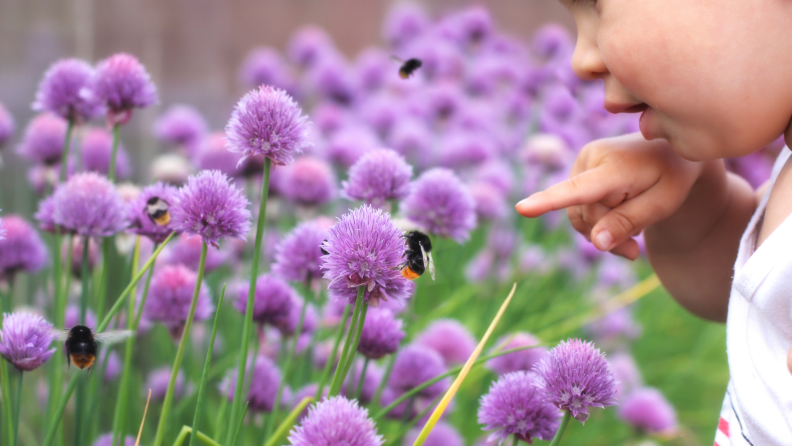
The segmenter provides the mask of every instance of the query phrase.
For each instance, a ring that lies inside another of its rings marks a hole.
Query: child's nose
[[[572,66],[573,70],[577,76],[585,80],[593,80],[600,79],[609,72],[601,56],[599,48],[594,37],[587,35],[580,29],[572,59]]]

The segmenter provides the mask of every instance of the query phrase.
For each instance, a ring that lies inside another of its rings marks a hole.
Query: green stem
[[[105,330],[113,317],[120,309],[129,294],[145,273],[153,264],[155,260],[162,250],[172,238],[174,234],[171,234],[152,255],[140,272],[138,272],[122,293],[114,304],[99,324],[96,331],[101,332]],[[79,374],[74,374],[69,383],[65,391],[63,396],[59,401],[57,409],[47,432],[43,446],[50,446],[54,439],[57,431],[59,427],[67,404],[76,387]]]
[[[67,122],[67,126],[63,148],[61,160],[61,167],[60,172],[59,183],[65,182],[67,174],[68,161],[69,157],[71,138],[74,127],[74,122],[71,118]]]
[[[349,317],[350,311],[349,305],[345,305],[341,322],[338,328],[336,338],[334,342],[332,350],[329,355],[321,376],[315,398],[316,401],[321,401],[321,399],[325,385],[331,369],[335,364],[337,357],[337,351],[344,333],[344,328],[346,328],[346,324]]]
[[[396,357],[395,353],[390,356],[388,361],[388,365],[372,402],[373,407],[379,406],[382,394],[392,372]]]
[[[334,374],[329,393],[329,396],[336,396],[339,392],[345,376],[342,376],[345,368],[347,358],[356,326],[362,309],[362,298],[366,287],[359,287],[354,310],[342,351],[342,355],[339,361]]]
[[[392,438],[387,442],[385,446],[390,446],[394,445],[401,444],[400,441],[404,435],[405,435],[421,420],[431,411],[433,410],[435,405],[439,402],[443,395],[439,395],[426,406],[426,408],[404,425],[403,429],[396,436]]]
[[[104,307],[109,277],[109,260],[112,241],[112,237],[105,237],[102,241],[102,267],[98,290],[95,295],[96,301],[96,311],[97,317],[101,317],[104,311]]]
[[[194,437],[201,441],[204,444],[208,446],[220,446],[220,444],[216,442],[208,436],[203,433],[199,431],[195,431],[195,435],[192,435],[193,430],[194,429],[188,426],[183,426],[182,429],[176,439],[173,446],[181,446],[188,434],[191,436],[191,444],[193,436]]]
[[[21,400],[22,392],[22,387],[24,371],[20,370],[17,384],[16,403],[14,418],[14,446],[18,445],[19,435],[19,421],[22,402]]]
[[[220,312],[224,298],[226,286],[224,284],[217,304],[215,318],[207,351],[207,355],[199,386],[195,412],[193,420],[192,428],[197,431],[201,412],[203,396],[210,366],[213,352],[218,325]],[[191,435],[190,446],[195,446],[196,439],[197,435]]]
[[[275,432],[272,437],[267,440],[264,446],[275,446],[280,438],[282,438],[296,422],[298,416],[300,415],[307,405],[314,401],[314,399],[310,397],[305,397],[298,403],[288,415]]]
[[[236,445],[247,410],[250,401],[246,401],[245,405],[235,429],[230,446],[234,446]]]
[[[75,418],[74,439],[73,444],[78,445],[82,444],[83,418],[86,414],[86,391],[87,391],[85,379],[81,379],[78,386],[75,404]],[[91,238],[84,236],[81,275],[82,288],[80,299],[80,324],[86,324],[87,305],[89,284],[88,258],[89,248],[88,244]],[[69,249],[74,248],[70,246]]]
[[[514,437],[512,446],[518,446],[519,440],[519,438],[515,435]]]
[[[163,442],[169,414],[172,403],[176,380],[181,364],[189,337],[192,324],[203,279],[208,248],[207,243],[203,241],[196,283],[189,311],[182,336],[172,368],[169,383],[163,403],[153,446],[160,446]]]
[[[120,140],[120,124],[116,123],[113,127],[113,138],[111,155],[109,167],[108,172],[108,178],[111,182],[115,182],[116,172],[116,160],[118,148]]]
[[[558,446],[568,424],[571,418],[571,411],[567,410],[564,414],[563,418],[557,432],[549,446]]]
[[[421,384],[411,389],[403,394],[375,415],[372,419],[376,422],[400,404],[414,395],[428,387],[438,382],[447,377],[452,376],[460,372],[464,366],[458,366]],[[525,346],[498,352],[482,357],[475,361],[474,365],[479,365],[488,360],[493,358],[520,351],[541,346],[542,344]]]
[[[355,331],[355,335],[352,344],[350,348],[350,352],[343,372],[343,376],[346,377],[349,373],[354,362],[354,361],[362,332],[364,326],[368,308],[368,304],[364,302],[362,304],[363,308],[358,319],[358,322]],[[352,390],[350,387],[350,393]]]
[[[0,402],[2,405],[2,423],[6,444],[12,444],[13,440],[13,432],[12,428],[13,424],[11,398],[1,398]],[[2,395],[11,395],[9,377],[8,362],[0,359],[0,391],[2,391]],[[0,314],[4,311],[2,303],[2,299],[0,299]],[[5,318],[3,315],[3,323]]]
[[[53,319],[55,323],[55,327],[62,328],[70,328],[65,326],[65,313],[67,297],[71,282],[71,266],[73,255],[74,234],[70,234],[68,240],[68,248],[66,253],[65,274],[61,274],[61,249],[60,226],[56,227],[56,244],[57,248],[55,252],[56,260],[55,267],[56,271],[55,292],[55,314]],[[63,386],[63,375],[64,355],[57,354],[53,357],[55,366],[52,369],[53,375],[50,385],[48,415],[47,419],[51,420],[55,409],[60,398]],[[62,287],[64,280],[66,284]]]
[[[367,356],[364,362],[363,367],[358,381],[357,388],[354,394],[354,398],[359,401],[364,381],[366,375],[370,360]]]
[[[267,420],[264,439],[268,439],[270,436],[274,427],[274,424],[279,413],[283,390],[285,386],[287,378],[290,376],[291,368],[296,349],[303,326],[308,305],[309,305],[309,293],[307,293],[303,303],[299,320],[287,355],[284,363],[282,378],[279,385],[272,411]]]
[[[244,317],[240,354],[234,397],[231,403],[231,412],[229,422],[229,426],[235,426],[239,410],[242,404],[245,373],[247,365],[247,356],[251,338],[254,296],[257,279],[259,262],[261,253],[261,245],[263,237],[266,212],[267,199],[269,187],[271,160],[266,157],[263,169],[263,177],[255,242],[246,310]],[[233,430],[230,430],[226,441],[226,446],[230,444]]]

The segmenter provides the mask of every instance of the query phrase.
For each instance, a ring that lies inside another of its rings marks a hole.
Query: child
[[[792,222],[792,164],[786,147],[778,157],[769,183],[755,192],[743,179],[726,172],[722,158],[743,156],[758,150],[783,134],[788,146],[792,137],[792,26],[792,2],[777,0],[562,0],[576,19],[578,38],[572,62],[574,71],[582,78],[604,80],[606,109],[613,113],[641,113],[641,133],[591,142],[581,150],[568,180],[517,203],[516,210],[525,217],[536,217],[549,211],[565,208],[573,226],[599,248],[634,260],[640,252],[632,237],[643,231],[649,260],[665,287],[683,307],[703,318],[727,323],[727,347],[731,381],[727,389],[716,445],[792,445],[792,380],[787,363],[792,337]]]

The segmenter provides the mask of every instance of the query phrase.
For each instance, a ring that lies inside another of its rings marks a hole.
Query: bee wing
[[[68,339],[69,331],[68,330],[60,329],[53,327],[52,327],[48,329],[48,332],[54,336],[56,341],[62,341],[60,342],[66,341],[67,337]]]
[[[421,249],[422,254],[422,258],[425,269],[429,271],[433,281],[435,280],[435,271],[433,259],[431,253],[427,253],[424,248],[422,243],[418,243]]]
[[[399,57],[395,55],[391,55],[391,60],[392,60],[401,64],[403,64],[405,61],[400,58]]]
[[[135,333],[131,330],[116,330],[114,331],[108,331],[100,333],[94,333],[94,337],[97,341],[108,345],[116,343],[126,339]]]

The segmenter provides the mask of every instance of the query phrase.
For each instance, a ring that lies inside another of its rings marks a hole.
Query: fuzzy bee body
[[[80,369],[90,369],[95,363],[98,351],[99,342],[110,344],[124,339],[131,335],[131,331],[127,330],[97,333],[93,333],[91,329],[84,325],[76,325],[67,331],[56,330],[55,333],[58,339],[63,340],[67,359],[67,363],[70,367],[72,363]]]
[[[171,219],[169,211],[169,203],[166,201],[158,197],[152,197],[147,201],[146,208],[146,212],[150,220],[154,223],[160,226],[164,226],[168,224]]]
[[[410,280],[414,280],[421,276],[428,270],[433,280],[435,280],[435,270],[434,263],[431,252],[432,246],[430,238],[425,234],[419,231],[411,231],[404,235],[406,248],[403,255],[405,262],[401,265],[400,269],[402,276]]]
[[[406,79],[410,77],[416,70],[422,66],[422,61],[416,58],[412,58],[403,62],[399,70],[399,75],[402,79]]]

